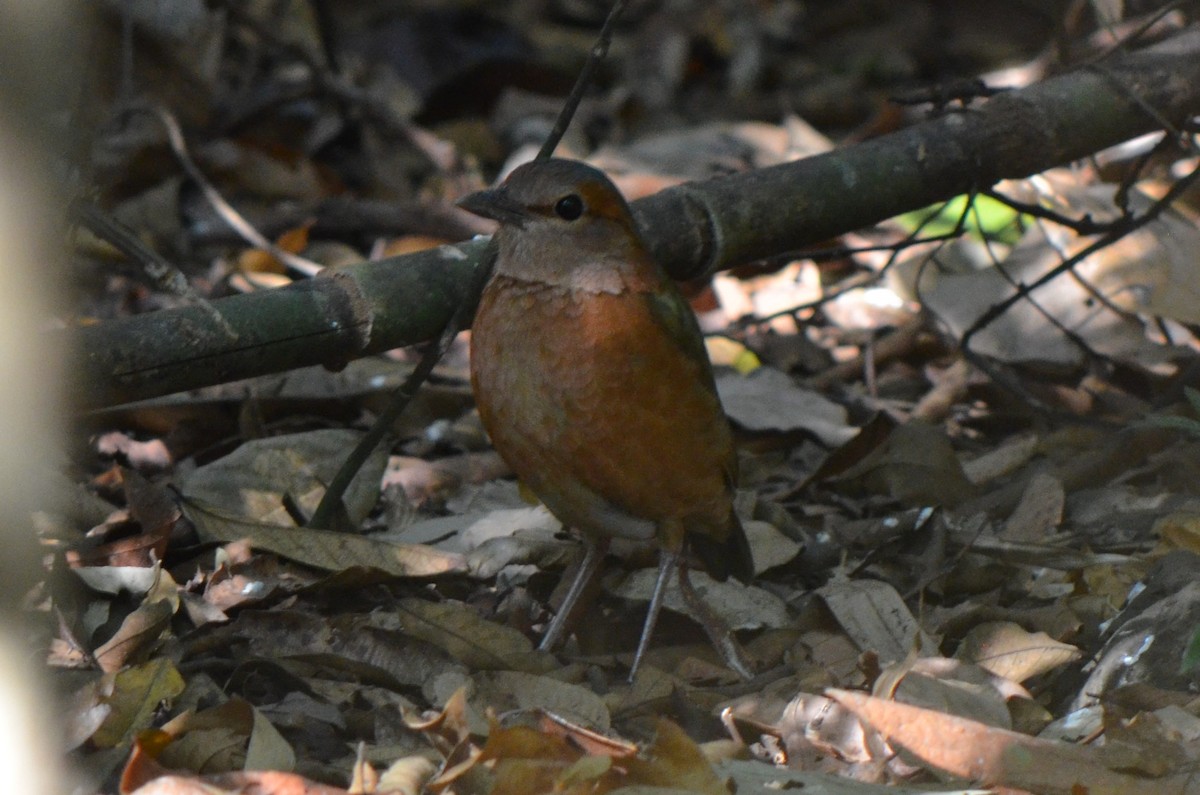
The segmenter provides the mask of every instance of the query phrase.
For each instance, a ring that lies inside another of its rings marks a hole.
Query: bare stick
[[[566,131],[600,63],[606,57],[616,23],[627,4],[627,0],[616,0],[603,24],[596,41],[581,71],[556,120],[555,124],[537,155],[537,159],[550,158]]]

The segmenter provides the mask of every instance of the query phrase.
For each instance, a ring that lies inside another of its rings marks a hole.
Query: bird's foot
[[[686,559],[679,566],[680,591],[685,604],[701,624],[713,645],[728,667],[745,680],[751,680],[753,676],[742,648],[735,638],[730,627],[702,598],[691,583]]]

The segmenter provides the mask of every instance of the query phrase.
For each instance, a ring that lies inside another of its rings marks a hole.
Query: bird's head
[[[500,250],[496,271],[515,278],[612,293],[626,286],[624,278],[614,282],[613,277],[632,270],[638,272],[654,268],[637,231],[629,206],[615,186],[601,171],[578,161],[554,158],[537,160],[518,167],[499,187],[470,194],[458,202],[459,206],[474,214],[499,221],[498,240]]]

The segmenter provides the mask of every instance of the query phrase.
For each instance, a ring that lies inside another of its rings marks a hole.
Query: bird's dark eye
[[[584,206],[582,199],[577,194],[569,194],[559,199],[558,199],[554,206],[554,212],[561,218],[568,221],[572,221],[577,219],[583,214]]]

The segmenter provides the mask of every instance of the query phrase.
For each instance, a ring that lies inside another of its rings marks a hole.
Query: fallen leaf
[[[105,722],[90,738],[98,747],[118,747],[130,743],[136,733],[150,726],[162,702],[168,701],[181,693],[184,688],[184,680],[172,663],[167,658],[158,658],[142,665],[124,670],[116,674],[113,683],[112,693],[107,702],[111,708],[111,712]]]
[[[834,579],[816,591],[837,621],[862,651],[872,651],[878,655],[881,662],[887,663],[905,659],[917,645],[928,654],[936,652],[937,644],[924,633],[895,588],[889,584],[878,580],[844,580]]]
[[[748,430],[786,432],[803,430],[811,433],[827,445],[840,445],[857,435],[858,429],[848,424],[846,409],[814,391],[801,388],[788,375],[768,367],[760,367],[748,375],[724,374],[717,379],[717,389],[726,412],[733,421]]]
[[[993,622],[975,626],[963,640],[954,655],[959,659],[977,664],[999,676],[1018,682],[1022,682],[1078,659],[1081,653],[1076,647],[1054,640],[1043,632],[1030,633],[1014,622]]]
[[[1189,792],[1200,780],[1198,776],[1179,775],[1156,779],[1143,779],[1108,770],[1103,763],[1103,753],[1097,749],[1035,738],[958,717],[844,690],[830,689],[827,695],[852,710],[891,742],[898,744],[931,767],[958,777],[991,785],[1012,787],[1048,795],[1156,795]]]
[[[380,541],[368,536],[252,522],[243,518],[219,513],[212,506],[189,499],[183,502],[184,515],[193,523],[201,537],[209,541],[230,542],[247,538],[255,549],[272,552],[304,564],[328,571],[338,571],[353,567],[375,568],[396,576],[422,577],[445,573],[466,571],[466,563],[461,555],[439,551],[431,547]]]

